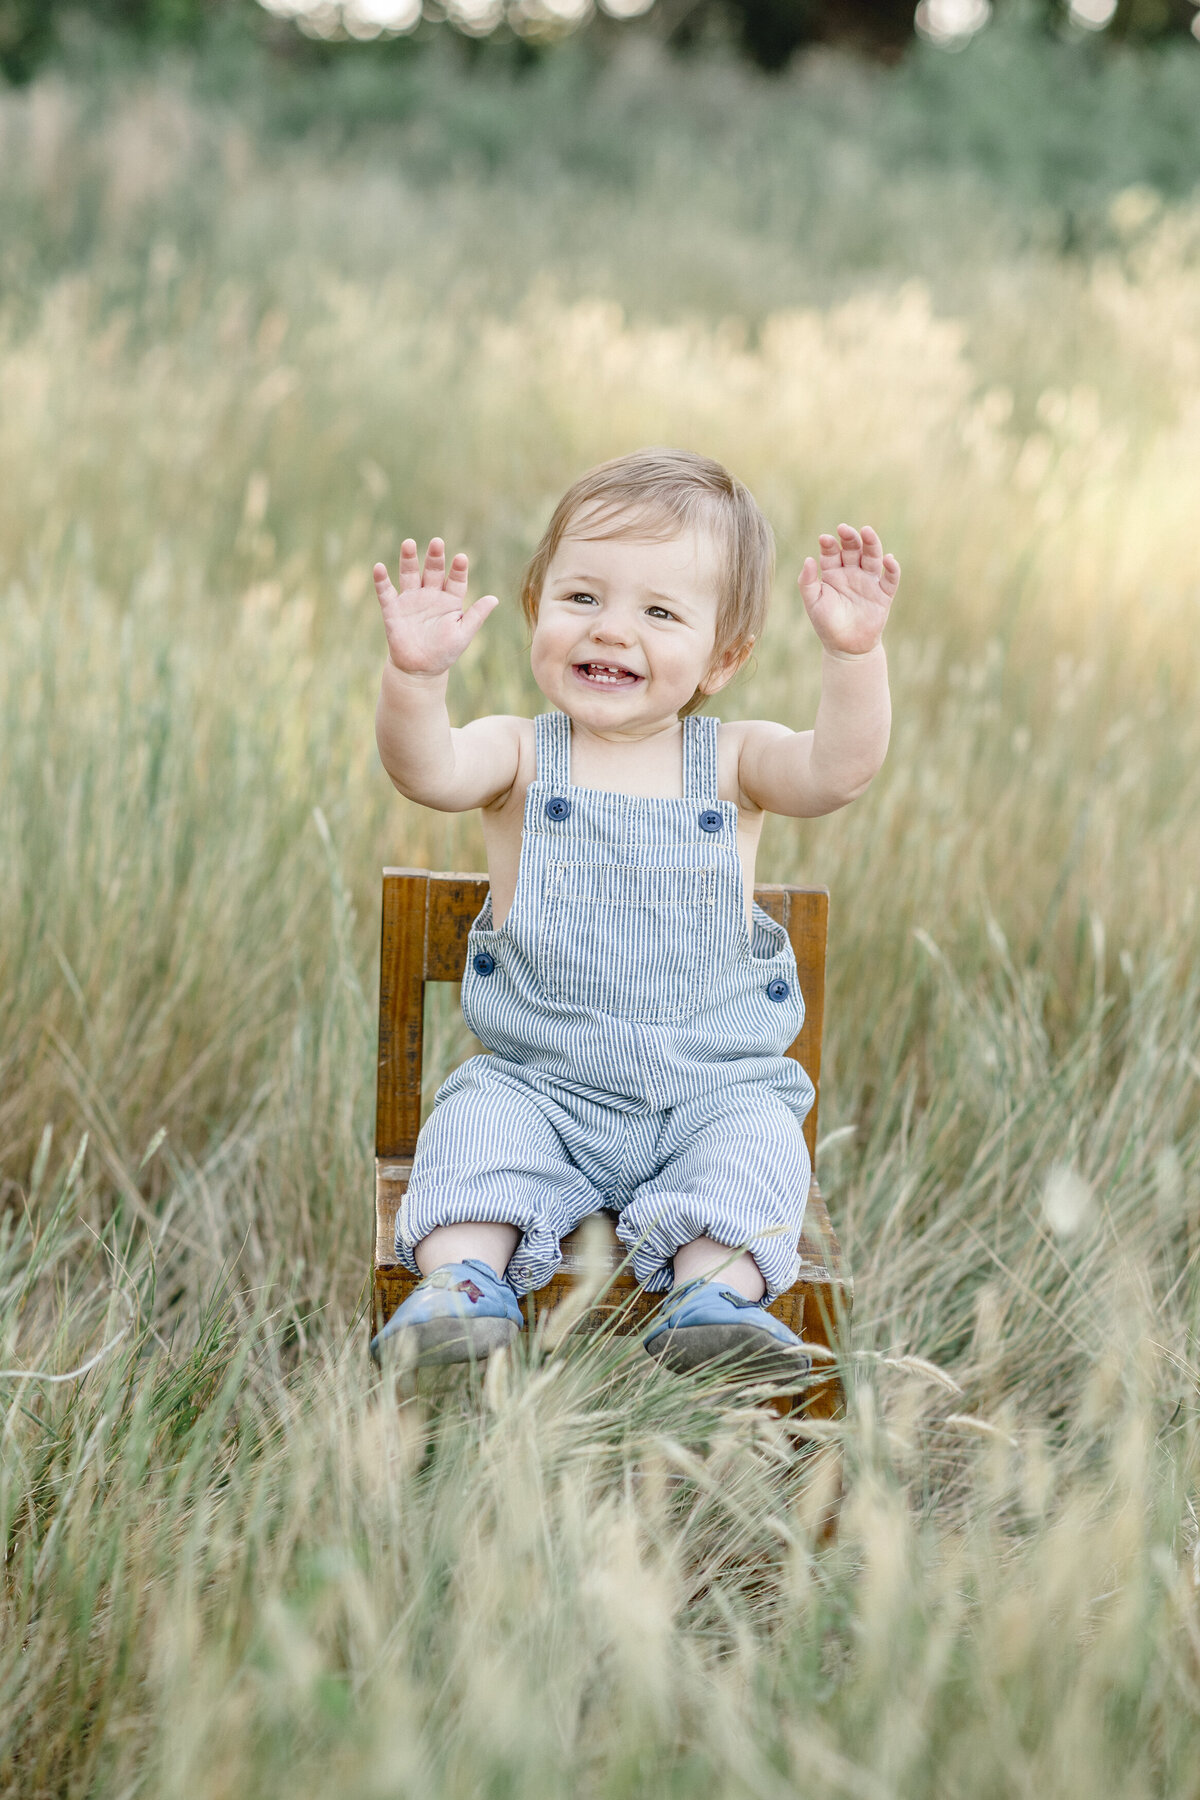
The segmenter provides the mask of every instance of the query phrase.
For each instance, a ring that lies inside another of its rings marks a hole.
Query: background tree
[[[628,31],[647,31],[681,53],[714,43],[730,45],[755,65],[770,71],[782,69],[796,52],[816,44],[833,44],[877,59],[895,60],[916,36],[914,0],[654,0],[646,14],[624,22],[598,12],[593,21],[597,35],[610,41]],[[282,48],[297,45],[300,23],[266,10],[259,0],[0,0],[0,72],[11,82],[25,81],[69,39],[72,26],[87,26],[134,46],[199,45],[214,36],[240,32]],[[1109,20],[1099,21],[1094,8],[1104,0],[1091,0],[1091,21],[1103,39],[1147,44],[1191,34],[1200,0],[1120,0]],[[1031,30],[1056,34],[1072,27],[1071,0],[993,0],[1000,15],[1021,14]],[[428,37],[453,28],[453,11],[447,18],[440,0],[426,0],[426,19],[419,32]],[[356,0],[334,0],[352,12]],[[544,46],[553,42],[553,31],[539,39]],[[296,13],[303,12],[305,0],[294,0]]]
[[[713,31],[733,40],[746,57],[768,70],[782,68],[796,51],[815,43],[832,43],[873,56],[896,57],[915,37],[915,7],[911,0],[658,0],[655,12],[673,42],[686,47]],[[1147,42],[1190,34],[1197,11],[1191,0],[1119,0],[1114,13],[1102,29],[1104,38]],[[998,14],[1021,12],[1031,29],[1057,33],[1073,26],[1069,0],[993,0]]]

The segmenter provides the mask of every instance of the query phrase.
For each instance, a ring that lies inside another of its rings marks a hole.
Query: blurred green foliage
[[[920,266],[919,243],[980,205],[1015,257],[1027,249],[1088,254],[1110,246],[1109,202],[1123,189],[1141,185],[1166,198],[1186,198],[1200,184],[1200,47],[1190,40],[1147,52],[1039,35],[1021,20],[1002,15],[955,55],[920,41],[892,65],[825,48],[772,78],[726,54],[670,57],[656,38],[618,34],[616,52],[603,55],[586,32],[549,53],[508,42],[465,41],[445,31],[426,41],[302,45],[292,57],[239,35],[232,21],[226,39],[177,61],[172,77],[199,100],[238,117],[259,141],[309,139],[323,158],[366,153],[426,189],[462,178],[510,181],[547,201],[560,182],[583,182],[595,195],[637,193],[671,169],[691,170],[682,190],[694,192],[697,173],[719,188],[741,231],[807,246],[812,257],[829,259],[814,237],[816,196],[841,195],[839,266],[866,270],[899,259]],[[20,268],[85,258],[100,221],[84,210],[54,230],[47,215],[23,228],[11,208],[0,206],[0,272],[11,293]],[[107,40],[77,39],[63,49],[63,70],[97,107],[120,111],[130,60]],[[179,202],[199,235],[220,231],[195,192]],[[897,193],[909,181],[922,184],[918,210],[899,206]],[[167,224],[146,209],[147,242]]]
[[[625,34],[648,35],[680,52],[717,46],[733,49],[762,69],[782,70],[798,51],[817,44],[836,45],[888,61],[900,55],[916,39],[914,0],[654,0],[649,12],[637,19],[619,23],[599,10],[584,31],[603,49]],[[305,41],[296,21],[266,10],[259,0],[0,0],[0,73],[19,83],[83,33],[89,43],[102,34],[134,47],[197,46],[216,39],[264,42],[290,58],[304,53]],[[1196,0],[1117,0],[1116,10],[1100,35],[1106,42],[1148,44],[1191,37]],[[993,0],[998,20],[1019,23],[1038,36],[1051,38],[1072,30],[1069,0]],[[419,44],[453,34],[454,8],[443,0],[427,0],[426,15],[417,35]],[[412,52],[412,38],[384,35],[385,43],[372,47],[397,60]],[[364,47],[343,36],[331,53],[355,55]],[[555,41],[553,31],[529,51],[533,58]],[[461,44],[465,54],[479,53],[479,40],[469,37]],[[514,33],[505,25],[493,36],[510,42]],[[321,55],[311,44],[306,54]]]
[[[264,15],[256,0],[84,0],[0,0],[0,69],[11,82],[27,80],[43,62],[63,48],[64,40],[80,25],[140,45],[201,44],[213,35],[235,28],[247,34],[259,31]]]

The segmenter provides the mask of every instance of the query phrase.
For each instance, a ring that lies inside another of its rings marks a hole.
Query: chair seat
[[[839,1320],[851,1309],[852,1291],[823,1199],[814,1179],[811,1188],[799,1250],[801,1264],[797,1283],[773,1302],[769,1310],[808,1344],[832,1348],[839,1335]],[[613,1214],[600,1212],[585,1221],[563,1241],[563,1263],[548,1285],[526,1297],[528,1324],[534,1325],[539,1315],[567,1298],[584,1272],[583,1235],[594,1219],[602,1222],[607,1231],[609,1264],[613,1277],[591,1311],[596,1324],[610,1323],[617,1332],[636,1332],[661,1301],[661,1295],[648,1293],[638,1285],[629,1269],[621,1267],[627,1252],[616,1236]],[[378,1323],[384,1322],[414,1288],[418,1279],[397,1260],[394,1249],[395,1221],[412,1168],[409,1160],[379,1158],[376,1164],[375,1306]],[[839,1409],[841,1395],[836,1377],[808,1389],[803,1409],[809,1418],[833,1417]]]

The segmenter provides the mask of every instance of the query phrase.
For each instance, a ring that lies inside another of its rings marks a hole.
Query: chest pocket
[[[706,967],[711,973],[717,878],[713,869],[555,861],[548,868],[537,957],[538,977],[551,1000],[627,1019],[664,1022],[679,1020],[696,1011],[702,999]]]

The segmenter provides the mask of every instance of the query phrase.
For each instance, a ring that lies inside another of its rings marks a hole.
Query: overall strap
[[[569,716],[559,711],[551,711],[535,716],[536,767],[535,778],[556,793],[564,792],[570,785],[571,722]]]
[[[684,751],[683,758],[684,798],[701,801],[712,807],[718,803],[718,766],[717,743],[720,720],[710,715],[690,714],[684,720]]]

